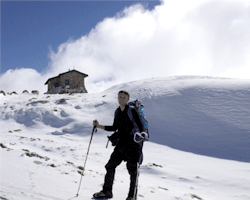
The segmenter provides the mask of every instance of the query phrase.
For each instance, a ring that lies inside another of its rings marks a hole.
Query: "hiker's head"
[[[125,105],[127,104],[130,98],[130,96],[129,92],[125,91],[126,90],[122,90],[118,92],[118,100],[119,104],[124,106]]]
[[[124,90],[122,90],[118,92],[118,96],[120,94],[124,94],[128,96],[128,99],[130,99],[130,95],[128,91]]]

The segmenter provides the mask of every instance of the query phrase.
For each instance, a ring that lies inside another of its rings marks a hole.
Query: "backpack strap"
[[[127,112],[130,119],[133,123],[134,127],[131,132],[131,135],[133,135],[137,132],[141,132],[140,131],[135,121],[133,116],[132,109],[135,109],[134,106],[130,106],[129,105],[128,110]]]
[[[135,107],[133,106],[129,106],[128,110],[127,112],[130,119],[133,123],[134,127],[131,132],[130,135],[134,135],[132,136],[135,137],[137,132],[141,133],[140,132],[140,131],[134,119],[134,117],[132,112],[133,108],[135,111]],[[137,144],[139,144],[142,149],[143,143],[143,141],[141,141]]]

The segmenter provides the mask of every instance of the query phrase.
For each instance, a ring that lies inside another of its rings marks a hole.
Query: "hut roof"
[[[88,77],[88,75],[84,73],[78,71],[74,69],[75,70],[71,70],[67,72],[62,73],[55,77],[50,78],[46,81],[45,85],[48,84],[49,81],[53,79],[58,78],[62,75],[73,72],[76,72],[83,75],[85,77],[83,78]]]

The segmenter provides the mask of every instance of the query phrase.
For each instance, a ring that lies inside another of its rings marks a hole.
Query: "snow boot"
[[[114,197],[113,196],[112,192],[110,191],[102,191],[104,190],[101,191],[96,193],[92,196],[96,199],[106,199]]]

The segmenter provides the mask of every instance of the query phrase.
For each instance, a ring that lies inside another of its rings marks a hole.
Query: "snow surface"
[[[91,199],[93,193],[101,190],[105,173],[105,166],[114,148],[110,146],[106,149],[107,137],[111,133],[100,130],[94,135],[91,146],[78,198],[76,194],[81,176],[79,167],[84,165],[92,128],[92,119],[98,119],[101,124],[112,125],[114,112],[118,105],[117,100],[117,92],[123,88],[131,92],[131,99],[139,98],[145,106],[145,111],[149,122],[150,142],[144,143],[144,160],[140,171],[138,200],[166,199],[173,200],[250,200],[250,80],[225,79],[206,77],[170,77],[148,79],[115,86],[103,92],[94,94],[52,95],[41,95],[25,94],[6,96],[0,94],[1,128],[1,142],[0,154],[1,158],[0,189],[0,199],[34,200],[32,199],[49,200]],[[129,185],[129,176],[124,162],[117,168],[114,186],[114,200],[126,199]],[[65,98],[65,102],[59,101]]]

